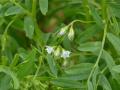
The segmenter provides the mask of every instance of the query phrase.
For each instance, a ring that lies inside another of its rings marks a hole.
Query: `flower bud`
[[[54,55],[56,56],[59,56],[60,54],[60,47],[56,47],[58,48],[54,51]]]
[[[74,33],[73,26],[71,26],[68,34],[68,39],[72,41],[74,38]]]

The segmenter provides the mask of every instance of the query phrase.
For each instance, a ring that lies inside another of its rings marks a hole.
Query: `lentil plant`
[[[0,90],[120,90],[120,0],[0,0]]]

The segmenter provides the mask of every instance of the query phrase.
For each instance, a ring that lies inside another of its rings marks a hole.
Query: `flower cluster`
[[[68,39],[72,41],[73,41],[74,37],[75,32],[74,34],[73,23],[72,25],[68,25],[62,28],[61,29],[59,33],[58,32],[58,36],[62,36],[66,34],[67,31],[68,33]]]
[[[65,59],[69,57],[70,57],[71,52],[66,50],[62,49],[62,52],[61,52],[59,47],[55,50],[54,51],[54,47],[50,46],[46,46],[46,49],[44,50],[46,50],[48,54],[54,53],[55,56],[59,56]]]

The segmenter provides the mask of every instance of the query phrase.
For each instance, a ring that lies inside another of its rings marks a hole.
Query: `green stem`
[[[107,19],[106,16],[106,0],[101,0],[101,6],[102,12],[102,16],[104,20]]]
[[[76,22],[87,23],[94,23],[96,21],[87,21],[79,20],[76,20],[72,21],[69,25],[69,26],[75,23]]]
[[[107,66],[101,71],[101,75],[102,74],[106,71],[108,67]]]
[[[89,82],[95,69],[98,65],[103,51],[105,42],[106,37],[107,33],[107,24],[106,24],[104,29],[104,33],[102,41],[102,45],[97,59],[95,64],[92,69],[87,81],[87,84]]]
[[[36,8],[37,4],[36,0],[33,0],[32,9],[32,15],[35,20],[36,18]]]
[[[7,35],[7,32],[9,28],[16,19],[17,18],[14,19],[8,23],[7,27],[6,27],[1,39],[2,39],[2,44],[1,42],[2,46],[1,44],[2,48],[1,52],[2,54],[5,48]]]
[[[19,54],[15,54],[14,59],[13,58],[11,65],[10,63],[10,67],[12,67],[16,66],[16,65],[18,62],[19,58]]]
[[[36,10],[37,4],[37,0],[33,0],[32,7],[32,19],[34,20],[35,26],[35,35],[34,39],[37,44],[41,47],[41,48],[43,52],[43,48],[44,44],[43,46],[44,42],[42,38],[42,33],[37,23],[36,16]]]
[[[16,19],[15,19],[11,21],[10,21],[6,28],[5,29],[4,34],[6,34],[9,28]]]
[[[34,81],[37,76],[39,72],[41,65],[42,61],[42,57],[40,57],[39,60],[39,65],[37,69],[33,78]]]

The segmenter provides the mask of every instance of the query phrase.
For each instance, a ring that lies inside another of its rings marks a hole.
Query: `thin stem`
[[[107,10],[106,5],[106,0],[101,0],[101,4],[102,8],[101,6],[102,10],[102,15],[103,19],[107,19],[106,16],[106,8]]]
[[[13,20],[9,22],[9,23],[5,29],[4,34],[6,34],[9,28],[16,19],[13,19]]]
[[[32,0],[33,4],[32,2],[32,19],[34,20],[35,28],[35,34],[36,34],[34,38],[34,39],[38,44],[42,50],[43,52],[43,39],[42,38],[41,31],[37,23],[36,16],[36,10],[37,4],[37,0]]]
[[[32,9],[32,15],[35,20],[36,18],[36,8],[37,4],[36,0],[33,0]]]
[[[39,60],[39,65],[37,69],[33,78],[34,81],[37,76],[39,72],[41,65],[42,61],[42,57],[40,57]]]
[[[92,69],[87,81],[88,82],[89,82],[94,71],[96,67],[97,67],[101,57],[104,47],[106,37],[107,33],[107,24],[106,24],[104,29],[104,33],[102,41],[102,45],[97,59],[95,64]]]
[[[101,72],[102,74],[106,71],[108,67],[106,66]]]
[[[2,48],[1,53],[4,51],[6,43],[7,32],[9,28],[16,19],[17,18],[14,19],[8,23],[7,27],[6,27],[4,32],[2,36],[2,41],[4,42],[1,43],[2,45],[1,44]]]
[[[101,49],[98,57],[97,60],[96,64],[98,65],[100,59],[104,48],[105,41],[107,33],[107,23],[105,26],[103,38],[102,43]]]
[[[94,23],[96,21],[87,21],[79,20],[76,20],[72,21],[69,25],[69,26],[75,23],[76,22],[87,23]]]

